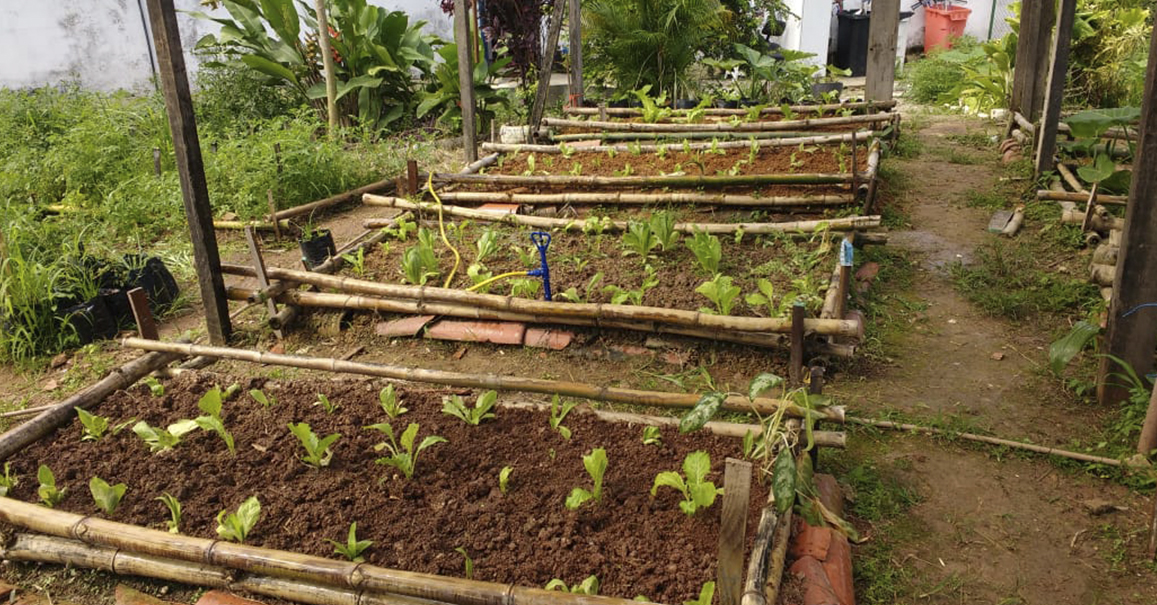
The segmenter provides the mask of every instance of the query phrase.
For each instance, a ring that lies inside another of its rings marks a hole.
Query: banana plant
[[[457,129],[461,128],[462,116],[459,104],[461,91],[458,75],[457,44],[447,44],[437,51],[443,60],[433,71],[434,81],[428,90],[421,94],[421,100],[417,107],[416,117],[420,118],[437,111],[436,122]],[[491,63],[479,62],[474,66],[473,75],[474,89],[478,118],[477,124],[480,131],[485,132],[499,108],[509,106],[509,100],[495,89],[489,82],[512,61],[508,55]]]

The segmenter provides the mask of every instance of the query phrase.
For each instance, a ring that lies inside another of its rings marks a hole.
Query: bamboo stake
[[[1143,421],[1137,449],[1138,453],[1144,456],[1148,457],[1154,449],[1157,449],[1157,385],[1151,390],[1151,396],[1145,417]]]
[[[782,581],[787,549],[791,539],[791,528],[793,513],[793,509],[789,508],[780,518],[774,534],[779,538],[773,545],[768,566],[770,567],[764,587],[764,595],[767,602],[773,604],[778,603],[778,596]]]
[[[113,369],[108,376],[62,401],[47,408],[31,420],[0,435],[0,460],[6,459],[70,420],[74,416],[73,409],[78,406],[83,406],[91,410],[111,393],[128,387],[144,376],[178,359],[181,355],[160,352],[152,354],[143,355],[118,368]]]
[[[1063,192],[1047,190],[1037,190],[1036,194],[1037,200],[1056,201],[1065,201],[1081,203],[1086,203],[1089,195],[1078,192]],[[1097,198],[1097,203],[1113,205],[1123,205],[1127,204],[1128,200],[1127,196],[1106,195],[1098,193]]]
[[[1009,440],[974,434],[944,430],[931,427],[887,421],[854,417],[846,417],[847,423],[857,424],[902,431],[916,432],[931,435],[938,435],[1024,450],[1042,454],[1051,455],[1087,462],[1112,466],[1123,466],[1122,461],[1108,458]]]
[[[469,164],[464,167],[461,173],[464,174],[477,174],[480,170],[493,164],[499,159],[500,155],[499,153],[492,153]],[[490,143],[485,143],[482,148],[486,151],[486,145]]]
[[[575,397],[608,402],[671,408],[690,408],[699,401],[701,395],[638,390],[625,388],[493,374],[474,374],[324,358],[288,355],[232,348],[152,341],[136,338],[128,338],[121,341],[124,347],[254,362],[255,363],[374,376],[391,379],[462,387],[525,392]],[[842,408],[826,408],[819,410],[808,410],[788,401],[763,398],[758,398],[753,401],[741,396],[729,396],[721,407],[730,411],[768,414],[783,408],[790,417],[814,416],[818,420],[840,421],[843,415]]]
[[[777,582],[782,574],[782,556],[777,567],[775,555],[779,544],[785,544],[790,538],[791,507],[781,516],[777,514],[773,490],[769,490],[767,503],[762,510],[748,565],[741,605],[776,605],[776,600],[770,598],[767,590],[770,579]],[[798,421],[789,420],[785,427],[793,437],[798,435],[799,425]]]
[[[778,223],[678,223],[674,225],[674,230],[685,234],[700,231],[715,234],[733,234],[739,231],[751,235],[791,232],[803,233],[827,230],[840,231],[879,227],[881,216],[857,216],[822,220],[782,222]],[[477,220],[529,226],[547,229],[561,229],[565,231],[582,231],[584,224],[582,220],[501,213],[457,206],[441,205],[441,211],[446,214]],[[368,193],[363,200],[366,205],[390,207],[414,210],[437,211],[438,205],[431,203],[410,201],[395,197],[377,196]],[[627,221],[613,221],[603,223],[605,230],[613,232],[626,231],[630,225]],[[379,223],[374,219],[368,219],[363,224],[368,228],[378,227]]]
[[[671,187],[751,187],[765,185],[838,185],[852,182],[853,176],[849,173],[836,174],[824,173],[727,175],[641,176],[606,177],[600,176],[456,174],[437,173],[433,178],[441,184],[476,184],[500,186],[538,186],[594,188],[603,187],[629,187],[633,188],[650,187],[660,188]]]
[[[287,220],[281,219],[275,224],[271,222],[257,221],[236,221],[214,220],[213,225],[215,229],[242,230],[250,227],[258,230],[279,232],[281,229],[288,230],[292,229],[292,225]]]
[[[892,114],[884,113],[867,115],[827,118],[811,118],[770,122],[742,122],[738,124],[722,123],[688,124],[653,124],[630,122],[621,122],[544,118],[541,123],[547,127],[596,129],[609,132],[757,132],[791,130],[797,128],[809,128],[840,125],[888,122],[892,120]]]
[[[715,193],[672,192],[645,194],[612,191],[602,192],[574,192],[550,194],[533,194],[509,192],[472,192],[463,191],[440,193],[443,202],[489,203],[493,202],[529,205],[548,204],[639,205],[682,204],[698,204],[724,206],[757,207],[814,207],[841,206],[855,202],[851,194],[835,194],[804,196],[761,196]]]
[[[801,144],[818,145],[846,142],[851,140],[853,136],[868,139],[878,137],[879,133],[870,130],[858,132],[828,135],[812,135],[788,138],[754,139],[759,148],[778,147],[793,147]],[[561,145],[547,145],[483,143],[484,150],[506,153],[562,154],[564,150]],[[644,153],[657,152],[661,146],[670,149],[672,145],[641,144],[636,146],[626,145],[567,146],[566,153],[605,153],[612,149],[617,152],[628,152],[639,151]],[[694,151],[717,149],[750,149],[752,141],[716,141],[711,143],[687,143],[687,149]]]
[[[785,333],[790,330],[790,320],[783,318],[764,318],[715,315],[691,311],[641,306],[586,303],[565,303],[525,299],[511,296],[484,294],[446,288],[379,283],[345,277],[267,267],[267,273],[272,278],[330,288],[347,293],[411,300],[470,304],[485,308],[555,317],[576,317],[652,321],[681,326],[757,332]],[[861,328],[859,321],[808,319],[804,327],[808,332],[834,336],[859,336]],[[227,274],[251,276],[252,268],[240,265],[222,264],[222,271]]]
[[[895,100],[889,101],[875,101],[847,102],[835,104],[805,105],[795,105],[790,107],[791,113],[824,113],[837,111],[845,109],[878,109],[883,110],[892,109],[896,104]],[[749,109],[739,108],[709,108],[702,108],[704,115],[713,116],[727,116],[736,115],[743,116],[749,113]],[[613,108],[607,107],[605,111],[606,115],[623,116],[641,116],[643,111],[639,108]],[[587,107],[567,107],[563,113],[570,115],[600,115],[600,109]],[[765,107],[760,110],[760,115],[784,115],[783,107]],[[672,109],[672,115],[677,116],[687,115],[691,110]]]
[[[18,417],[33,416],[53,407],[53,405],[43,405],[40,406],[9,411],[0,414],[0,418],[7,418]]]
[[[349,201],[360,200],[363,194],[376,192],[383,193],[394,190],[395,184],[393,179],[386,179],[326,198],[291,208],[278,211],[275,216],[278,220],[291,218],[302,215],[311,215],[318,210]]]
[[[1064,180],[1075,192],[1088,196],[1089,192],[1066,164],[1059,162],[1056,165],[1057,172],[1061,175]]]
[[[1030,137],[1035,135],[1036,127],[1023,116],[1023,115],[1018,112],[1013,112],[1013,118],[1015,123],[1019,125],[1021,129],[1030,135]]]

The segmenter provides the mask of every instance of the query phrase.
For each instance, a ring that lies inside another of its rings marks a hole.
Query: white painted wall
[[[121,89],[136,91],[151,90],[153,73],[150,63],[152,40],[141,18],[145,0],[0,0],[0,87],[15,88],[39,87],[69,81],[77,82],[86,89],[106,91]],[[380,0],[374,3],[390,9],[406,11],[413,19],[427,19],[430,31],[445,38],[452,38],[452,20],[443,15],[436,0]],[[191,50],[200,38],[219,29],[214,23],[181,12],[178,16],[187,65],[192,79],[198,63]],[[174,0],[178,11],[210,11],[200,6],[198,0]],[[216,14],[226,14],[222,8]]]
[[[810,53],[816,55],[803,61],[825,68],[828,63],[827,58],[830,25],[833,19],[832,7],[830,3],[813,0],[787,0],[786,4],[792,14],[785,19],[786,24],[783,36],[781,36],[780,42],[784,48]]]
[[[989,26],[995,3],[996,15],[994,29],[998,38],[1001,31],[1002,15],[1007,14],[1009,6],[1018,0],[969,0],[964,7],[971,9],[971,13],[966,24],[964,33],[983,41],[989,39]],[[924,43],[925,10],[921,7],[916,10],[914,15],[908,20],[908,48],[922,48]],[[860,0],[843,0],[844,10],[858,10],[864,3]],[[909,11],[915,0],[901,0],[901,11]]]

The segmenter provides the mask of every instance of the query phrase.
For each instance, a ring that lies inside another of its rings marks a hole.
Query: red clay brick
[[[829,528],[819,528],[811,526],[801,519],[798,523],[796,532],[789,550],[792,556],[797,558],[806,557],[811,557],[822,562],[827,557],[833,533]]]
[[[520,207],[518,204],[492,203],[488,203],[482,205],[477,208],[480,211],[484,211],[499,214],[517,214]]]
[[[114,592],[116,605],[169,605],[169,603],[163,600],[148,594],[138,591],[123,584],[118,584]]]
[[[851,553],[850,546],[846,536],[837,532],[833,532],[827,558],[823,561],[822,565],[829,583],[838,599],[840,605],[854,605],[855,599]]]
[[[212,590],[207,592],[197,601],[195,605],[265,605],[264,603],[244,598],[229,592],[218,590]]]
[[[380,322],[375,325],[375,333],[380,336],[389,337],[413,337],[426,325],[435,318],[433,316],[427,315],[409,317],[385,322]]]
[[[428,329],[426,333],[427,338],[473,342],[487,342],[497,344],[522,345],[526,329],[526,324],[515,322],[476,321],[442,320]]]
[[[875,262],[869,262],[864,264],[861,268],[856,271],[854,276],[857,281],[871,281],[875,279],[881,268],[879,264]]]
[[[814,479],[820,500],[824,506],[838,516],[843,516],[843,498],[841,490],[835,477],[829,474],[816,474]]]
[[[607,348],[615,352],[630,356],[652,356],[654,353],[644,347],[632,345],[611,345]]]
[[[536,328],[527,328],[524,339],[525,346],[555,350],[565,349],[573,341],[574,334],[568,331]]]
[[[796,561],[788,571],[803,579],[804,585],[804,598],[803,605],[841,605],[838,598],[828,580],[823,567],[819,561],[811,557],[803,557]]]

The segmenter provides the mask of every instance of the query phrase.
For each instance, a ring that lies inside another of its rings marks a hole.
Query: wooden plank
[[[419,195],[421,184],[419,183],[418,168],[417,161],[412,159],[408,159],[407,163],[406,184],[407,182],[408,195]]]
[[[581,16],[581,0],[569,0],[569,31],[570,91],[569,98],[571,107],[583,107],[584,95],[583,62]]]
[[[127,292],[128,297],[133,315],[138,328],[138,333],[141,338],[153,340],[159,339],[159,334],[155,321],[148,303],[148,299],[147,294],[143,288],[137,287]]]
[[[215,234],[212,223],[212,212],[205,178],[203,160],[199,143],[193,106],[173,0],[148,0],[148,10],[151,29],[153,33],[162,87],[174,148],[186,217],[189,227],[199,285],[206,316],[207,332],[212,343],[225,344],[232,332],[229,316],[228,302],[220,269],[220,258]]]
[[[1043,107],[1045,89],[1046,89],[1044,77],[1047,72],[1049,56],[1050,37],[1055,18],[1055,0],[1022,0],[1021,17],[1015,62],[1013,89],[1011,97],[1011,111],[1020,113],[1031,123],[1037,120]]]
[[[1102,357],[1098,381],[1098,396],[1102,404],[1118,403],[1128,397],[1127,389],[1111,375],[1122,371],[1110,358],[1116,357],[1131,365],[1140,377],[1152,372],[1154,351],[1157,346],[1157,308],[1137,308],[1143,304],[1157,302],[1157,254],[1157,104],[1157,62],[1151,59],[1157,56],[1157,32],[1152,36],[1142,107],[1139,142],[1137,146],[1120,250],[1116,267],[1115,290],[1109,309],[1104,351],[1110,354]]]
[[[752,463],[731,458],[725,460],[724,491],[719,539],[719,549],[717,587],[720,597],[720,605],[740,605],[743,589],[744,555],[746,544],[745,536],[750,498],[750,491],[752,476]]]
[[[875,0],[872,4],[872,10],[869,22],[869,35],[865,85],[865,100],[870,101],[892,101],[895,78],[896,49],[898,38],[900,0]]]
[[[555,0],[550,16],[548,34],[539,65],[538,78],[538,85],[529,120],[531,142],[537,142],[537,133],[541,125],[542,118],[549,92],[554,54],[558,46],[558,42],[563,22],[563,14],[566,9],[567,0]]]
[[[462,110],[464,156],[467,163],[477,161],[477,132],[476,109],[473,78],[473,63],[471,55],[471,40],[468,9],[466,0],[454,0],[454,34],[457,47],[460,94],[460,106]]]
[[[245,233],[254,269],[258,282],[260,290],[265,290],[271,286],[270,281],[266,272],[264,261],[256,237],[255,230],[250,226],[245,227]],[[279,316],[279,311],[273,298],[266,298],[265,303],[269,317],[272,318]],[[275,335],[279,340],[285,338],[281,329],[275,327],[273,331]]]
[[[1035,167],[1037,175],[1053,169],[1055,162],[1055,152],[1057,129],[1060,117],[1065,84],[1067,79],[1071,34],[1075,16],[1076,0],[1061,0],[1060,9],[1057,15],[1055,33],[1050,53],[1051,57],[1040,128],[1037,133]]]

